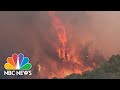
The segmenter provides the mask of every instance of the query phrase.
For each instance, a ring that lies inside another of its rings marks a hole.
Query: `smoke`
[[[79,72],[85,68],[85,67],[79,65],[76,61],[73,63],[74,62],[63,63],[61,59],[59,57],[57,51],[56,53],[56,48],[59,43],[57,33],[54,29],[51,24],[52,21],[47,11],[29,11],[31,12],[25,11],[18,11],[20,12],[14,11],[15,12],[9,11],[1,11],[0,14],[0,46],[1,62],[2,64],[1,66],[2,70],[7,57],[12,55],[13,52],[18,53],[23,52],[26,56],[30,57],[33,68],[32,70],[34,74],[32,78],[38,78],[40,75],[40,78],[48,78],[48,76],[52,77],[54,76],[63,77],[61,76],[67,75],[67,73]],[[79,62],[88,68],[93,67],[100,64],[99,63],[105,58],[103,57],[107,57],[107,58],[113,54],[118,53],[120,48],[120,43],[119,39],[120,27],[119,22],[120,12],[96,11],[58,11],[60,12],[56,12],[56,16],[59,18],[65,27],[66,32],[67,42],[66,47],[69,48],[70,53],[73,54],[75,60],[77,59],[77,62]],[[37,71],[38,69],[37,65],[40,64],[42,68],[40,73]],[[78,67],[79,71],[75,69]],[[64,75],[61,75],[62,72]]]
[[[112,54],[119,53],[120,47],[120,43],[119,38],[120,38],[119,34],[120,32],[119,28],[120,30],[120,24],[119,26],[120,20],[119,22],[120,12],[118,11],[119,12],[115,11],[117,12],[113,11],[109,12],[101,11],[103,12],[88,12],[89,16],[90,14],[91,20],[91,28],[96,36],[97,43],[99,44],[101,45],[99,45],[106,55],[107,57],[108,55],[108,57],[112,55]]]

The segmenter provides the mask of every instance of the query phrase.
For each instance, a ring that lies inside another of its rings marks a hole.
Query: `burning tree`
[[[60,60],[62,60],[62,63],[59,65],[63,68],[57,69],[60,70],[56,72],[52,72],[52,75],[50,77],[51,79],[54,75],[54,77],[64,77],[73,73],[81,74],[86,71],[90,71],[97,66],[98,66],[98,64],[100,60],[98,62],[95,58],[95,57],[90,55],[91,52],[90,49],[89,44],[86,48],[86,45],[82,50],[81,48],[81,53],[79,52],[75,53],[72,47],[71,49],[68,44],[67,46],[68,42],[66,33],[66,29],[65,27],[61,21],[56,15],[56,12],[54,11],[49,11],[48,13],[51,18],[52,23],[51,23],[53,28],[56,32],[57,33],[58,41],[59,42],[56,46],[55,44],[56,47],[55,48],[57,53]],[[102,54],[98,53],[98,54],[102,55],[100,56],[101,58],[99,59],[103,59],[103,58]],[[94,50],[92,51],[93,53],[94,51]],[[84,50],[86,49],[87,51]],[[92,60],[93,59],[95,60]],[[87,64],[88,63],[90,64]]]

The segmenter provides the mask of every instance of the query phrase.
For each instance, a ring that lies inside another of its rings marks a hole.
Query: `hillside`
[[[118,54],[116,55],[112,55],[112,57],[106,62],[99,67],[95,69],[91,72],[86,72],[82,75],[74,74],[68,75],[70,76],[65,77],[65,79],[120,79],[120,55]]]

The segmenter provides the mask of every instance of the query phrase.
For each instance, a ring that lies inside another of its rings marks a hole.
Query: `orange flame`
[[[59,45],[55,47],[59,57],[63,62],[63,66],[60,70],[59,68],[59,71],[53,72],[52,71],[48,78],[54,78],[52,77],[62,78],[66,77],[66,76],[74,73],[79,74],[81,74],[86,71],[90,71],[93,70],[93,67],[88,65],[85,65],[83,62],[85,61],[81,60],[81,59],[78,53],[75,52],[74,48],[71,48],[67,47],[67,45],[68,41],[67,43],[66,29],[65,27],[59,18],[55,15],[57,13],[54,11],[49,11],[48,13],[51,18],[52,22],[52,27],[56,30],[59,43]],[[95,67],[97,66],[96,63],[92,62],[93,66]],[[88,58],[90,57],[85,56]]]
[[[52,24],[54,28],[57,32],[58,34],[58,38],[61,45],[62,46],[57,48],[57,52],[60,58],[64,60],[62,61],[66,61],[69,59],[67,57],[70,55],[67,55],[66,49],[66,45],[67,41],[65,28],[59,18],[55,15],[55,11],[49,11],[49,14],[52,19]]]

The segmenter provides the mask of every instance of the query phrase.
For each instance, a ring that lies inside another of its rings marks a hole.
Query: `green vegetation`
[[[88,71],[83,74],[84,75],[72,74],[64,78],[67,79],[120,79],[120,56],[118,53],[117,55],[113,55],[109,60],[105,62],[101,65],[99,65],[101,66],[97,68],[90,72]]]

